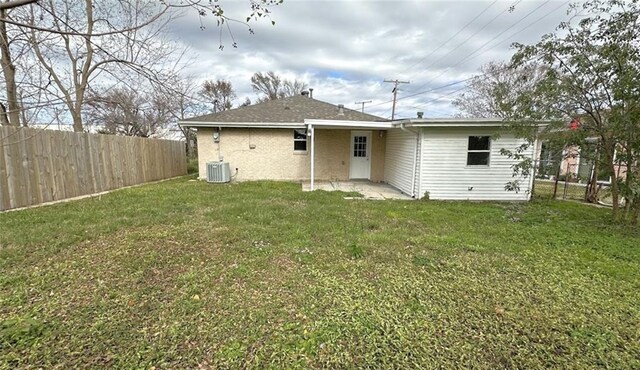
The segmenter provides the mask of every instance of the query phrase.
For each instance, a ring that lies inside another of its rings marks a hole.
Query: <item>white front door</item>
[[[370,179],[370,163],[371,141],[371,131],[351,131],[351,150],[350,173],[350,179]]]

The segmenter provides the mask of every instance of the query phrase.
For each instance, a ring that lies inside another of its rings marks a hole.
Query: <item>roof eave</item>
[[[393,122],[394,128],[402,125],[406,127],[500,127],[505,126],[505,121],[500,119],[481,118],[473,119],[467,119],[449,118],[437,119],[430,118],[426,119],[410,119],[395,121]],[[545,126],[549,123],[546,121],[535,122],[537,126]]]
[[[382,129],[389,129],[393,128],[392,122],[376,121],[364,121],[342,120],[309,119],[305,119],[305,124],[310,125],[317,127],[347,128],[359,128]]]
[[[195,121],[181,121],[177,123],[182,127],[205,128],[225,127],[228,128],[305,128],[305,123],[285,122],[264,123],[258,122],[217,122]]]

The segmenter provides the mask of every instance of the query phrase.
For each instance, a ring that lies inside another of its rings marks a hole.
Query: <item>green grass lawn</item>
[[[120,191],[97,198],[0,215],[0,368],[86,368],[90,367],[167,368],[271,367],[275,368],[416,367],[541,368],[640,368],[640,235],[610,223],[608,210],[574,203],[539,199],[527,204],[448,202],[343,200],[344,193],[302,193],[299,184],[267,182],[214,185],[181,179]]]
[[[585,202],[585,194],[586,184],[559,181],[557,187],[556,198],[560,199],[580,201]],[[554,181],[548,180],[536,180],[535,189],[535,193],[537,197],[551,199],[553,196],[554,185],[555,185]]]

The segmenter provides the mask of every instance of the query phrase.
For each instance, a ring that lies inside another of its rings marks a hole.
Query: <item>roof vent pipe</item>
[[[308,97],[309,95],[309,91],[305,91],[307,90],[301,92],[302,97],[303,96]]]
[[[309,97],[312,98],[313,98],[313,90],[314,90],[313,88],[309,88]]]
[[[344,115],[344,106],[343,104],[339,104],[338,107],[338,115]]]
[[[421,111],[417,112],[417,118],[422,119],[424,114],[424,112],[419,112]]]

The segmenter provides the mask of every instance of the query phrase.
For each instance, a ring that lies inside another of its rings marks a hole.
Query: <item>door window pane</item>
[[[353,156],[356,157],[366,157],[367,155],[367,137],[365,136],[354,136],[353,141]]]

